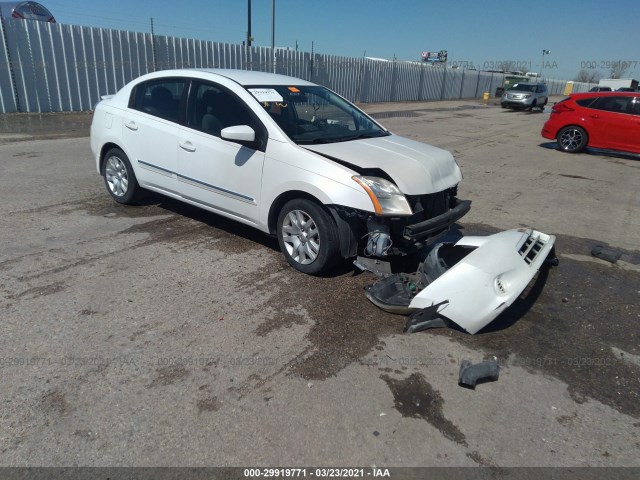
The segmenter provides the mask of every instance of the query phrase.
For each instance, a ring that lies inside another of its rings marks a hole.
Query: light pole
[[[543,49],[542,52],[542,61],[540,75],[541,79],[543,78],[542,71],[543,73],[544,65],[544,57],[545,55],[549,55],[552,52],[549,50]]]

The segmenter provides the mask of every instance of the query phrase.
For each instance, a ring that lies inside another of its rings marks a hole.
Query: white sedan
[[[404,254],[433,242],[470,209],[470,202],[456,199],[457,185],[463,177],[451,153],[393,134],[348,101],[328,89],[297,78],[251,71],[199,69],[157,71],[132,81],[114,95],[103,97],[96,107],[91,128],[91,145],[97,168],[114,200],[126,204],[135,202],[142,189],[153,191],[245,223],[276,237],[287,260],[295,269],[314,275],[332,267],[339,259],[363,254],[376,257]]]

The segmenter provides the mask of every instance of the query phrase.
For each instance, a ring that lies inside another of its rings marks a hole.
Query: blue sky
[[[631,0],[533,1],[493,1],[359,0],[276,0],[276,46],[294,48],[298,42],[299,50],[310,51],[313,40],[315,52],[345,56],[368,56],[404,60],[419,60],[421,51],[448,49],[450,61],[470,62],[482,68],[490,68],[504,61],[513,61],[531,71],[540,72],[543,48],[552,52],[544,57],[544,73],[546,77],[572,79],[580,69],[600,70],[607,79],[611,62],[629,61],[626,77],[640,78],[640,2]],[[150,31],[150,17],[154,18],[156,33],[239,44],[245,39],[247,27],[247,0],[219,0],[178,2],[139,0],[94,0],[90,4],[73,0],[40,0],[60,22],[137,31]],[[271,46],[271,0],[252,0],[252,32],[255,45]]]

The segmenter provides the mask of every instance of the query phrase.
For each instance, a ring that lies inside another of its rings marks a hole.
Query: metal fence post
[[[397,63],[394,55],[394,59],[392,67],[392,81],[390,95],[390,101],[396,101],[397,79]]]
[[[445,89],[446,83],[446,65],[443,65],[443,71],[442,82],[441,91],[440,100],[443,100],[444,98]]]

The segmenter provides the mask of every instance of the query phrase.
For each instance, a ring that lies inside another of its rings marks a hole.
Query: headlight
[[[530,98],[531,96],[531,94],[527,94],[522,97],[524,98]]]
[[[375,212],[379,215],[411,215],[412,211],[404,195],[395,184],[383,178],[377,177],[357,176],[353,176],[352,179],[362,186],[370,198],[373,204]]]

